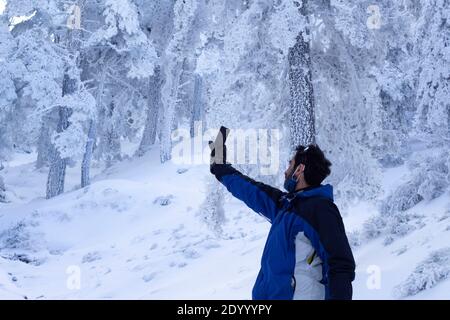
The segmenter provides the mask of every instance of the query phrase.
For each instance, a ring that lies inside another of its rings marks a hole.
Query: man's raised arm
[[[249,207],[256,212],[261,214],[267,218],[272,224],[278,210],[278,201],[284,192],[263,183],[258,182],[243,174],[231,166],[231,164],[220,164],[212,163],[210,169],[211,172],[235,197],[241,200]]]

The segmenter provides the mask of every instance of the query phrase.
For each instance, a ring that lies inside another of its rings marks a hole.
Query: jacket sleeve
[[[352,282],[355,277],[355,261],[345,232],[345,228],[340,214],[336,206],[331,201],[324,201],[315,211],[316,217],[317,229],[320,240],[326,253],[328,268],[328,279],[329,293],[327,299],[334,300],[352,300]]]
[[[211,165],[211,171],[215,176],[234,196],[242,201],[251,209],[267,218],[272,223],[276,216],[278,209],[278,201],[284,192],[263,183],[254,180],[243,174],[231,166],[231,164],[214,164]]]

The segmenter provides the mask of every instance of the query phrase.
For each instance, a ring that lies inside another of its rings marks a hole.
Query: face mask
[[[297,184],[297,180],[295,178],[294,174],[291,174],[293,175],[289,178],[285,180],[284,184],[284,188],[290,193],[295,191],[295,188]]]

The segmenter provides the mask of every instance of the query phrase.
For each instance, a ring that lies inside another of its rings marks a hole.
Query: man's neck
[[[299,192],[304,190],[305,189],[310,187],[311,186],[305,183],[302,183],[298,185],[297,186],[295,190],[295,192]]]

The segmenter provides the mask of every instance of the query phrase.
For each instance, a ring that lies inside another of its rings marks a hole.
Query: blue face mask
[[[297,179],[296,181],[295,177],[293,173],[292,176],[284,181],[284,188],[290,193],[294,192],[297,184]]]

